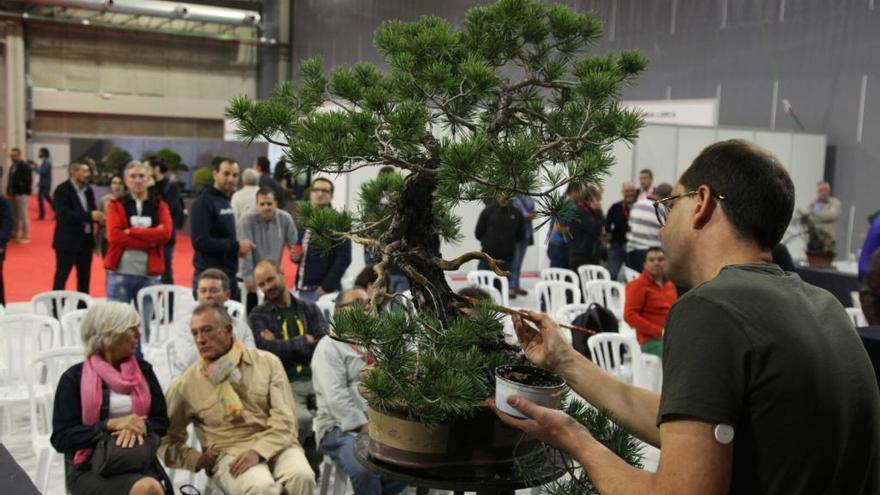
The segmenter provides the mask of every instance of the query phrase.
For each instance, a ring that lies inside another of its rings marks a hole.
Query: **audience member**
[[[548,245],[547,252],[551,268],[568,268],[569,264],[569,228],[570,218],[573,214],[577,203],[582,199],[583,185],[579,183],[568,183],[566,190],[567,204],[568,214],[553,218],[551,224],[550,233],[548,237]]]
[[[481,250],[494,259],[499,261],[498,266],[503,270],[511,270],[513,262],[515,247],[517,242],[524,241],[525,219],[522,214],[511,202],[509,198],[499,197],[494,200],[490,200],[480,214],[476,224],[475,237],[481,242]],[[478,265],[478,269],[483,270],[491,269],[485,261],[481,260]],[[511,292],[510,297],[516,297]]]
[[[839,199],[831,196],[831,187],[829,183],[821,180],[817,185],[817,198],[811,203],[810,212],[809,214],[818,227],[828,233],[834,239],[837,233],[836,231],[837,221],[841,215],[841,204]]]
[[[298,237],[296,225],[290,214],[283,210],[279,210],[274,193],[270,187],[258,189],[255,202],[256,210],[252,210],[244,214],[240,221],[239,237],[254,241],[255,247],[249,254],[241,258],[241,274],[248,293],[247,303],[249,309],[256,305],[257,299],[253,271],[256,264],[266,259],[272,260],[280,264],[284,249],[287,247],[291,261],[294,257],[295,247]]]
[[[191,333],[190,325],[191,307],[183,310],[188,313],[176,318],[171,330],[171,337],[174,341],[174,351],[173,362],[169,363],[173,371],[173,376],[178,376],[198,360],[199,354]],[[221,270],[211,268],[198,275],[196,290],[196,304],[214,302],[223,305],[230,299],[230,280]],[[245,320],[234,318],[232,322],[234,338],[247,348],[255,348],[256,346],[253,333]]]
[[[273,260],[262,260],[255,268],[254,277],[258,287],[265,295],[265,301],[249,314],[248,320],[254,335],[257,347],[278,356],[287,374],[297,407],[297,419],[302,443],[312,435],[312,415],[308,404],[314,400],[314,391],[310,365],[316,344],[327,332],[328,326],[320,309],[312,302],[295,297],[293,293],[285,288],[283,271]]]
[[[315,478],[297,438],[296,409],[283,367],[277,357],[268,352],[244,347],[234,336],[232,320],[223,305],[209,300],[193,308],[190,325],[201,359],[188,368],[180,378],[173,383],[167,395],[170,424],[168,433],[158,452],[167,466],[196,472],[203,469],[226,494],[263,494],[312,495],[315,488]],[[200,453],[188,445],[187,426],[192,423],[203,449]]]
[[[140,162],[132,161],[125,167],[124,176],[129,193],[118,199],[109,201],[107,219],[108,250],[103,262],[107,273],[107,299],[127,303],[135,301],[137,294],[142,288],[158,284],[165,269],[164,247],[170,238],[173,227],[169,207],[160,197],[148,195],[147,183],[151,173],[148,166]]]
[[[94,193],[88,183],[91,173],[90,167],[82,163],[72,163],[69,168],[70,179],[60,184],[55,190],[53,195],[56,218],[52,247],[56,252],[56,269],[53,282],[53,290],[64,290],[71,269],[75,266],[77,274],[77,291],[85,293],[89,293],[92,254],[95,244],[92,225],[96,222],[103,223],[105,215],[97,210]]]
[[[30,243],[29,231],[30,223],[28,213],[29,198],[32,193],[33,177],[33,168],[22,157],[22,151],[18,148],[13,148],[10,152],[11,163],[7,187],[7,193],[13,200],[15,222],[13,230],[16,243]]]
[[[268,158],[264,156],[261,156],[254,160],[253,166],[259,173],[259,187],[263,188],[267,187],[273,190],[280,209],[284,209],[286,205],[286,190],[273,178],[271,168],[271,163]]]
[[[635,202],[630,210],[629,227],[629,235],[627,245],[626,266],[639,272],[643,270],[644,257],[647,249],[661,244],[659,235],[660,225],[656,216],[653,204],[654,196],[644,199],[640,199]],[[672,187],[667,183],[662,183],[655,188],[656,199],[662,199],[671,195]]]
[[[536,216],[534,199],[526,195],[518,194],[513,197],[513,206],[517,208],[523,216],[523,239],[516,243],[510,271],[509,282],[509,287],[510,293],[514,293],[518,295],[526,295],[528,292],[521,288],[520,282],[522,266],[528,247],[534,244],[534,233],[533,220]]]
[[[38,168],[38,205],[39,213],[38,220],[45,220],[45,210],[44,201],[48,204],[50,209],[52,209],[51,187],[52,185],[52,160],[48,148],[43,147],[39,149],[38,157],[42,160]]]
[[[625,261],[627,237],[629,230],[630,209],[637,199],[637,191],[634,184],[630,181],[625,181],[622,187],[622,200],[613,204],[609,209],[606,217],[605,228],[609,236],[608,259],[608,268],[611,280],[617,280],[619,272]]]
[[[868,271],[864,280],[865,288],[860,293],[860,301],[863,313],[869,325],[880,325],[880,250],[876,250],[871,257]]]
[[[100,199],[98,207],[100,212],[106,217],[110,200],[118,199],[125,195],[127,191],[124,184],[124,180],[121,174],[115,174],[111,176],[109,184],[109,192]],[[98,223],[95,238],[97,242],[96,251],[99,251],[102,257],[106,256],[108,245],[106,224],[102,223]]]
[[[639,171],[639,183],[638,200],[645,200],[659,195],[656,192],[652,184],[653,182],[653,173],[651,169],[646,168]]]
[[[355,495],[394,495],[406,488],[402,483],[385,478],[362,465],[354,456],[353,445],[358,433],[368,431],[368,423],[366,402],[358,392],[361,371],[365,366],[374,362],[374,358],[359,346],[324,337],[316,346],[313,359],[313,378],[317,404],[317,412],[314,420],[316,440],[322,454],[329,457],[349,476]],[[336,313],[344,312],[356,304],[366,304],[369,298],[363,289],[353,288],[340,293],[336,301]]]
[[[255,208],[257,200],[256,195],[259,190],[260,174],[257,170],[249,168],[242,171],[242,179],[243,187],[232,194],[231,203],[236,223],[236,225],[240,225],[241,220],[244,215]]]
[[[858,266],[858,276],[861,281],[866,277],[869,270],[870,260],[874,253],[880,250],[880,209],[870,217],[871,225],[867,233],[861,249]]]
[[[139,341],[139,317],[133,306],[117,302],[99,302],[88,309],[81,326],[81,334],[86,356],[84,362],[72,366],[61,376],[54,398],[53,427],[50,439],[54,449],[64,454],[66,467],[66,487],[71,495],[90,494],[162,495],[174,491],[161,465],[155,457],[150,465],[137,471],[120,474],[101,473],[91,462],[92,452],[100,442],[114,442],[125,449],[155,449],[168,429],[165,398],[151,365],[145,361],[135,358],[134,353]]]
[[[670,309],[664,334],[663,383],[661,395],[623,382],[586,359],[563,340],[559,327],[549,316],[531,312],[526,316],[537,324],[536,330],[517,317],[517,332],[528,360],[561,374],[573,391],[598,410],[604,410],[642,440],[661,449],[657,472],[649,473],[623,462],[563,411],[542,407],[518,396],[508,402],[530,419],[521,420],[499,413],[503,421],[570,454],[602,493],[676,493],[877,493],[880,486],[880,399],[874,369],[848,315],[833,295],[761,260],[780,240],[791,222],[795,195],[792,180],[776,158],[749,142],[733,139],[707,146],[680,178],[674,193],[657,204],[669,277],[679,285],[693,288]]]
[[[185,222],[185,209],[178,184],[168,177],[169,168],[165,160],[155,156],[151,156],[144,163],[149,166],[154,183],[150,188],[150,194],[161,198],[168,206],[172,220],[171,236],[169,241],[165,244],[164,250],[165,268],[161,278],[162,284],[174,284],[173,271],[173,256],[176,243],[176,230],[182,228]]]
[[[297,278],[298,297],[304,300],[314,302],[322,295],[341,290],[341,280],[352,259],[352,251],[351,242],[345,238],[335,243],[329,252],[324,253],[317,249],[309,249],[309,243],[310,231],[300,228],[298,235],[298,240],[301,244],[301,254],[296,254],[292,257],[293,261],[299,263]],[[309,191],[310,203],[315,207],[330,208],[334,190],[334,184],[327,178],[315,178],[312,183]]]
[[[666,324],[667,314],[677,298],[677,291],[675,286],[665,275],[665,259],[663,251],[660,247],[651,247],[646,252],[644,269],[640,276],[626,285],[625,296],[624,321],[635,330],[637,338],[643,352],[661,357],[663,353],[663,331]]]
[[[3,271],[3,267],[6,256],[6,249],[7,243],[11,240],[14,221],[12,210],[8,200],[0,194],[0,304],[6,306],[5,293],[5,287]]]
[[[375,264],[368,264],[358,273],[353,282],[354,287],[364,289],[371,300],[373,296],[374,285],[378,278],[378,275],[375,271]]]
[[[194,277],[193,284],[195,288],[198,274],[209,268],[218,268],[228,276],[231,281],[235,281],[239,266],[239,257],[248,255],[254,247],[254,243],[247,239],[237,239],[235,219],[229,198],[237,186],[239,167],[235,160],[221,159],[213,168],[213,183],[205,188],[192,205],[190,229],[194,251]],[[238,284],[234,282],[231,287],[232,299],[240,300],[240,296]]]
[[[569,258],[568,269],[575,271],[582,265],[599,265],[601,258],[600,250],[604,226],[604,220],[601,209],[601,191],[593,185],[587,185],[583,190],[582,197],[575,205],[574,215],[569,224]]]

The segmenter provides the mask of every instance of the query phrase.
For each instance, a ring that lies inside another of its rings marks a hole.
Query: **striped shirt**
[[[648,200],[638,200],[631,208],[629,220],[629,229],[628,240],[626,250],[628,252],[636,250],[645,250],[651,247],[660,246],[659,232],[660,226],[657,220],[652,201]]]

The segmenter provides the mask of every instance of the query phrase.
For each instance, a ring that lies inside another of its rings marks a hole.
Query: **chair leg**
[[[334,481],[334,495],[345,495],[349,484],[350,480],[347,473],[334,463],[335,474]]]
[[[319,495],[328,495],[330,480],[334,473],[334,463],[327,457],[324,458],[320,466],[320,478]]]
[[[48,448],[42,448],[37,455],[37,468],[34,481],[41,493],[47,493],[49,486],[49,474],[52,460],[52,449]]]

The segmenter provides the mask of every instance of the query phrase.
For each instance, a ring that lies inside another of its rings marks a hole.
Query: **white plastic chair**
[[[27,371],[30,358],[39,352],[52,349],[55,336],[61,334],[60,323],[56,319],[49,316],[29,314],[17,314],[0,317],[0,408],[4,409],[7,432],[12,428],[13,409],[27,405],[28,401],[27,385],[28,381]],[[49,390],[42,389],[39,393],[45,393]]]
[[[545,268],[540,271],[540,277],[542,281],[561,281],[574,284],[578,284],[578,274],[571,270],[563,268]]]
[[[593,362],[605,370],[613,374],[622,380],[636,386],[653,390],[651,380],[647,373],[645,361],[638,342],[633,338],[613,333],[599,333],[588,338],[587,343],[591,353]],[[627,355],[624,359],[623,351],[626,350]]]
[[[4,305],[2,304],[0,304],[0,316],[4,316],[6,313],[6,309]]]
[[[63,464],[63,454],[57,453],[50,443],[54,400],[54,394],[61,376],[67,369],[84,360],[82,347],[63,347],[37,353],[31,359],[28,368],[28,377],[27,386],[30,409],[30,422],[31,444],[37,460],[37,468],[34,480],[37,487],[41,493],[48,493],[51,467],[54,461],[60,460]],[[57,478],[63,478],[60,474]]]
[[[860,292],[858,291],[852,291],[850,292],[850,296],[852,303],[852,307],[855,308],[861,309]]]
[[[860,308],[845,308],[845,310],[853,322],[855,327],[863,327],[868,326],[868,322]]]
[[[170,330],[176,316],[183,314],[190,314],[183,309],[194,304],[191,288],[173,285],[160,284],[142,288],[137,295],[137,306],[142,318],[142,337],[144,344],[144,351],[160,348],[170,335]],[[148,316],[144,315],[146,303],[150,303],[151,310],[149,311]]]
[[[82,344],[81,333],[81,325],[87,311],[87,309],[80,309],[63,314],[60,320],[61,334],[55,339],[54,344],[62,346],[76,346]]]
[[[238,301],[230,299],[223,303],[230,317],[243,323],[247,323],[246,310],[245,305]]]
[[[335,311],[335,302],[328,301],[319,299],[316,303],[316,305],[321,311],[324,317],[326,322],[331,322]]]
[[[39,293],[31,298],[31,304],[33,313],[39,315],[46,315],[60,320],[61,316],[67,313],[80,309],[78,304],[82,303],[88,309],[95,301],[87,294],[74,291],[56,290]]]
[[[597,280],[585,283],[585,303],[596,303],[601,305],[613,313],[619,320],[623,320],[623,315],[625,303],[625,286],[619,282],[607,280]]]
[[[639,272],[628,267],[624,266],[623,268],[624,278],[625,282],[628,283],[634,280],[640,276]]]
[[[577,317],[586,312],[589,308],[589,304],[581,303],[574,303],[570,304],[567,304],[559,308],[554,314],[556,321],[560,323],[571,324]],[[564,328],[561,328],[562,332],[568,344],[572,345],[572,331]]]
[[[489,270],[476,270],[468,273],[467,278],[468,283],[484,287],[490,287],[500,291],[502,300],[502,305],[509,306],[509,290],[508,279],[500,276]]]
[[[320,480],[319,495],[329,495],[329,488],[331,477],[333,480],[333,495],[344,495],[349,491],[350,483],[350,479],[346,472],[342,469],[328,456],[324,456],[320,468]]]
[[[610,273],[605,267],[599,265],[585,264],[578,267],[577,272],[583,294],[586,296],[586,283],[591,281],[600,280],[611,280]]]
[[[544,306],[543,310],[550,315],[555,315],[558,310],[567,304],[570,304],[569,300],[573,303],[577,303],[581,301],[581,292],[578,284],[558,281],[542,281],[536,283],[534,287],[537,297],[539,308],[543,300]]]

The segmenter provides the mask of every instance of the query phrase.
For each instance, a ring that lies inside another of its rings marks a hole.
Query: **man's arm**
[[[242,239],[256,239],[253,230],[253,218],[250,214],[246,213],[241,217],[240,224],[240,230],[238,237]],[[252,252],[240,259],[240,267],[242,276],[245,281],[252,280],[253,276],[254,262],[253,263],[254,253]]]
[[[256,436],[255,442],[251,449],[258,453],[262,459],[267,460],[272,458],[284,449],[298,444],[296,433],[298,430],[296,416],[296,408],[287,376],[281,363],[276,357],[270,356],[267,360],[271,368],[270,372],[269,395],[269,416],[267,422],[267,429],[262,433]]]
[[[167,394],[166,400],[168,408],[169,426],[167,433],[162,440],[157,454],[167,467],[174,468],[182,468],[192,471],[196,471],[201,453],[187,445],[188,436],[187,427],[189,421],[187,403],[181,390],[181,382],[178,378],[172,385]]]
[[[107,237],[109,244],[118,245],[125,249],[131,249],[146,250],[152,247],[153,243],[146,240],[137,238],[131,235],[128,220],[123,206],[119,203],[115,201],[111,201],[108,205],[107,210]],[[129,229],[129,233],[124,232]]]
[[[213,254],[225,254],[239,251],[238,241],[234,239],[217,239],[211,236],[210,229],[213,224],[217,219],[215,213],[208,202],[207,198],[201,197],[193,204],[191,221],[190,225],[193,247],[198,251]]]
[[[76,192],[70,183],[66,182],[58,186],[55,190],[53,196],[53,208],[56,214],[57,221],[64,223],[80,223],[84,225],[91,223],[92,219],[91,215],[91,211],[83,211],[74,204],[73,201],[80,202],[76,196]]]
[[[130,228],[129,233],[131,237],[148,242],[153,245],[166,243],[171,237],[172,228],[173,222],[168,205],[163,201],[159,200],[158,225],[146,228]]]
[[[353,391],[349,386],[346,374],[347,368],[344,358],[335,341],[326,340],[319,344],[312,361],[312,378],[316,391],[320,391],[327,399],[326,406],[329,412],[343,431],[349,431],[359,428],[368,422],[367,417],[358,398],[354,396]]]
[[[337,245],[333,247],[334,255],[334,260],[324,277],[322,281],[321,286],[325,293],[333,292],[341,286],[341,279],[351,262],[352,257],[351,253],[352,249],[351,241],[347,239],[343,239]]]
[[[275,355],[285,364],[308,364],[314,348],[304,335],[292,337],[288,340],[284,340],[277,334],[275,339],[269,340],[262,338],[261,331],[271,329],[270,321],[271,315],[263,311],[254,310],[248,317],[248,322],[254,336],[255,344],[258,349],[265,350]],[[288,329],[290,335],[296,335],[296,329]]]
[[[663,326],[655,324],[642,316],[641,312],[644,308],[647,298],[647,290],[637,282],[632,282],[626,286],[624,317],[625,322],[628,324],[640,334],[648,336],[654,339],[658,339],[662,337]]]

